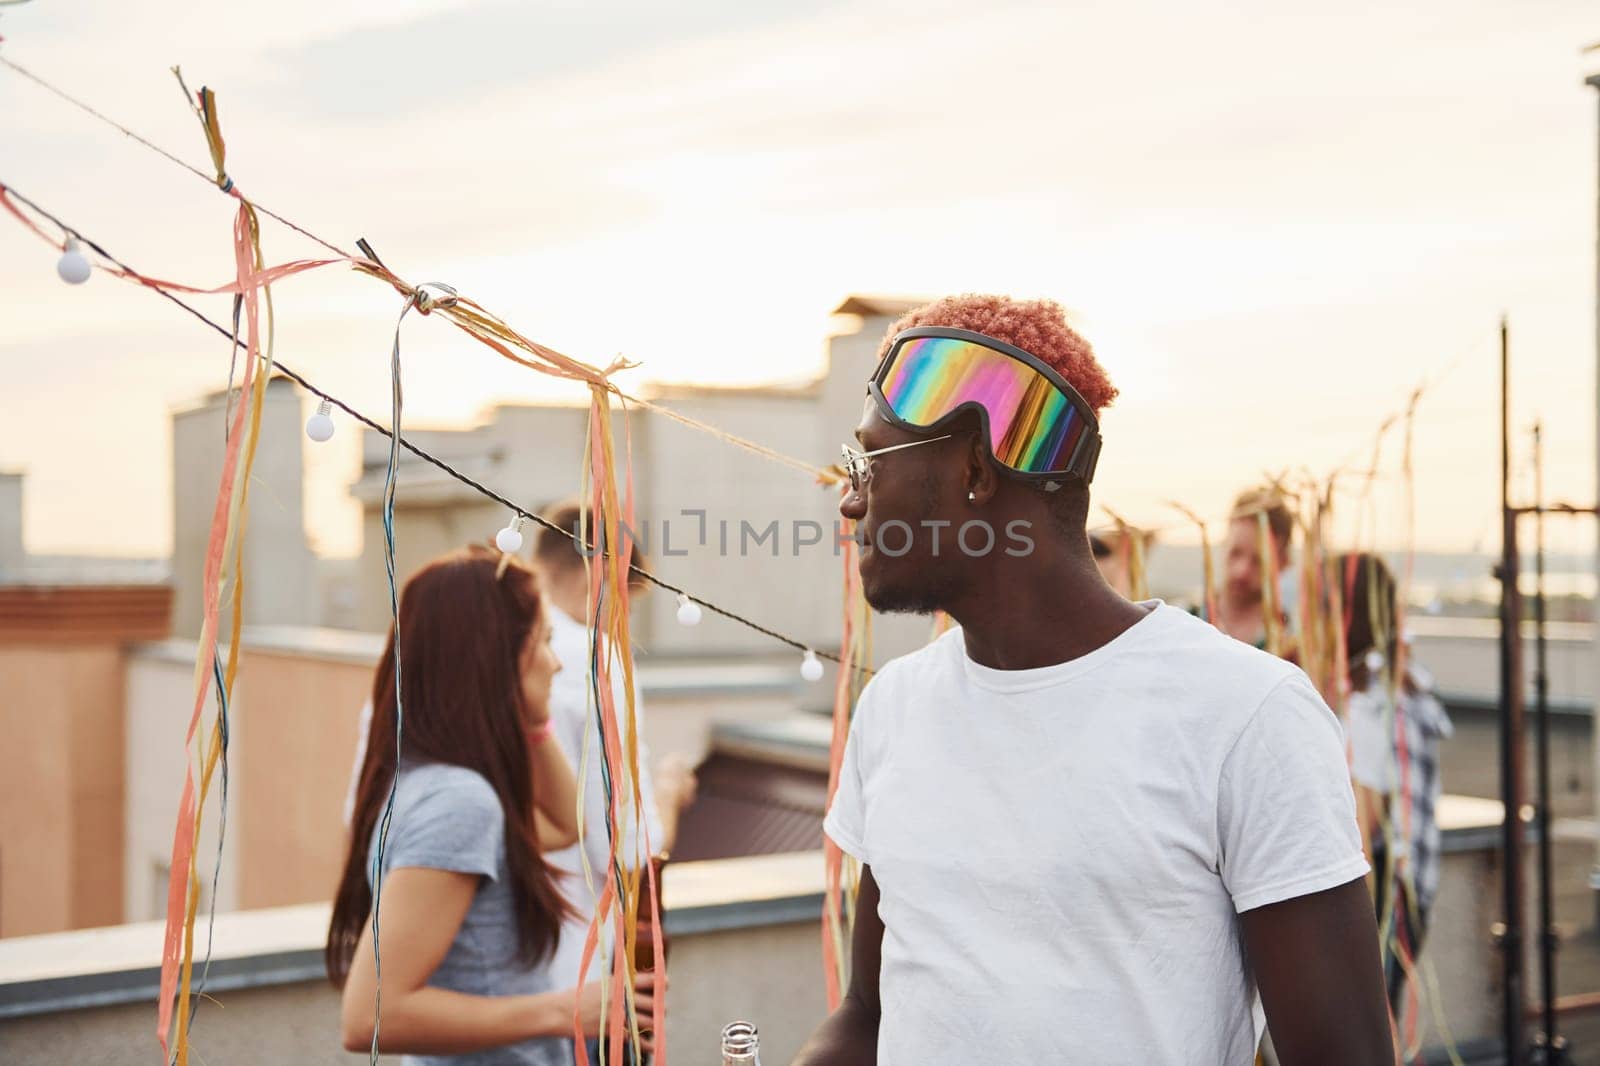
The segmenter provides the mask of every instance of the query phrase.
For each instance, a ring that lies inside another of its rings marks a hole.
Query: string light
[[[329,400],[323,399],[319,403],[315,413],[308,420],[305,427],[308,437],[312,440],[319,443],[326,442],[335,434],[335,424],[331,417],[332,406]]]
[[[823,677],[824,669],[814,650],[807,649],[804,655],[800,669],[801,677],[808,682],[814,682],[819,680]]]
[[[496,534],[495,541],[496,545],[503,553],[512,554],[521,550],[524,540],[522,529],[524,518],[520,515],[516,515],[510,523]]]
[[[703,615],[701,607],[686,594],[680,592],[677,596],[677,619],[680,624],[691,627],[697,625],[701,622]]]
[[[81,249],[80,242],[74,237],[68,237],[64,245],[63,253],[57,264],[57,274],[64,282],[74,285],[80,285],[86,282],[91,274],[91,265]]]
[[[400,447],[481,496],[556,534],[575,540],[573,532],[553,523],[534,512],[522,509],[515,502],[400,435],[398,442]],[[284,362],[274,359],[273,370],[342,412],[349,418],[384,438],[394,436],[394,431],[342,400],[323,390]],[[809,650],[802,642],[729,609],[702,599],[694,604],[766,637],[802,652]],[[149,285],[150,291],[181,309],[237,348],[244,349],[244,342],[226,327],[170,291],[158,285]],[[8,184],[0,181],[0,191],[20,202],[64,232],[75,233],[64,221]],[[635,563],[628,563],[629,572],[652,585],[675,595],[685,594],[683,589]],[[81,238],[95,253],[131,277],[143,276],[92,238]],[[866,666],[855,665],[852,670],[864,677],[870,677],[875,672]],[[839,655],[824,651],[810,653],[838,662]],[[4,56],[0,54],[0,64],[6,64]],[[347,254],[334,247],[337,254]]]

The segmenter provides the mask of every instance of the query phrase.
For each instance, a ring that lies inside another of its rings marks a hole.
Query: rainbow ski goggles
[[[897,334],[868,386],[885,419],[902,428],[925,432],[943,428],[965,410],[976,410],[985,430],[994,459],[1012,474],[1039,480],[1075,475],[1087,485],[1092,479],[1101,448],[1098,420],[1089,404],[1055,370],[1028,352],[976,332],[942,327],[915,327]]]

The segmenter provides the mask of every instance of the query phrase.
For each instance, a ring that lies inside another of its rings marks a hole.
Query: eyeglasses
[[[871,476],[871,467],[868,460],[879,455],[949,438],[953,434],[945,434],[935,437],[922,439],[865,452],[861,452],[847,444],[841,445],[845,469],[849,476],[853,492],[860,492]]]
[[[1070,475],[1091,481],[1101,447],[1097,416],[1081,395],[1050,366],[1022,349],[972,331],[935,327],[917,327],[898,333],[868,387],[885,420],[901,428],[926,432],[947,425],[964,410],[973,409],[981,419],[992,456],[1008,472],[1032,480]]]

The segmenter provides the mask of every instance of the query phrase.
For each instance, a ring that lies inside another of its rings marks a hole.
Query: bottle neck
[[[754,1026],[745,1022],[735,1022],[725,1028],[722,1035],[723,1066],[760,1066],[758,1035]]]

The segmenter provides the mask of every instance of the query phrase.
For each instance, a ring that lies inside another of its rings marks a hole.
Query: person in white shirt
[[[1358,816],[1374,867],[1374,893],[1390,1002],[1397,1015],[1401,1009],[1407,974],[1420,957],[1439,883],[1441,834],[1436,812],[1442,793],[1440,744],[1453,735],[1453,724],[1435,689],[1431,674],[1407,652],[1399,654],[1405,636],[1398,630],[1398,583],[1381,557],[1363,552],[1336,558],[1331,569],[1344,583],[1345,632],[1351,690],[1345,709],[1345,726],[1350,748],[1350,771],[1356,790]],[[1396,681],[1392,672],[1403,661],[1405,674]]]
[[[550,645],[561,668],[550,682],[549,712],[551,734],[577,776],[583,823],[582,841],[543,856],[558,873],[558,887],[572,905],[573,914],[564,920],[553,956],[544,964],[554,988],[577,986],[583,951],[608,861],[607,808],[600,751],[600,733],[591,698],[589,630],[581,620],[586,615],[587,589],[584,562],[573,539],[541,527],[533,542],[533,569],[537,572],[550,626]],[[649,848],[648,854],[629,823],[618,845],[619,860],[630,868],[635,855],[666,857],[674,844],[680,812],[693,801],[697,786],[690,764],[676,755],[662,761],[653,775],[646,743],[643,700],[636,684],[635,711],[640,737],[639,763],[643,813]],[[370,700],[363,708],[353,773],[345,803],[345,823],[349,825],[372,713]],[[587,509],[574,502],[551,506],[542,516],[562,530],[573,531]],[[611,669],[612,694],[620,716],[626,704],[620,663]],[[597,956],[590,964],[587,981],[602,980],[610,971],[607,959]],[[597,1051],[591,1046],[590,1061],[598,1061]],[[609,936],[601,941],[609,949]]]
[[[600,732],[590,691],[590,631],[581,620],[587,612],[588,578],[574,539],[541,526],[534,539],[532,560],[551,608],[552,648],[564,668],[552,680],[550,703],[554,734],[579,778],[584,832],[582,844],[548,854],[547,859],[563,876],[560,885],[580,917],[566,922],[550,967],[556,980],[576,984],[585,942],[608,862],[607,808],[600,751]],[[640,785],[649,851],[636,837],[631,816],[617,847],[620,863],[631,868],[636,854],[646,860],[669,853],[675,840],[679,813],[694,798],[695,780],[686,763],[675,758],[662,762],[660,780],[651,774],[642,697],[635,684],[635,713],[639,728]],[[566,532],[578,530],[588,511],[575,502],[547,508],[542,517]],[[620,720],[626,706],[621,664],[611,667],[613,697]],[[590,962],[590,981],[610,972],[602,962]],[[636,548],[634,563],[644,565]],[[636,583],[629,591],[642,591]]]
[[[849,992],[798,1055],[797,1066],[959,1066],[1026,1062],[1181,1066],[1249,1066],[1268,1023],[1284,1066],[1378,1066],[1394,1061],[1373,910],[1338,723],[1301,671],[1160,602],[1131,603],[1114,593],[1096,570],[1085,528],[1099,437],[1097,412],[1116,395],[1104,371],[1055,303],[969,295],[915,310],[889,331],[846,465],[853,486],[839,509],[859,525],[863,593],[878,611],[946,611],[960,626],[877,671],[856,706],[837,794],[824,824],[831,839],[862,862]]]

